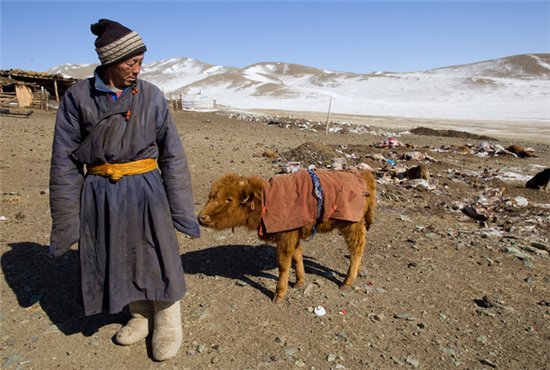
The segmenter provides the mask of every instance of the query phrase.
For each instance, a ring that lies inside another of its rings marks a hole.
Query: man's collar
[[[104,82],[101,77],[100,70],[101,67],[97,67],[94,71],[94,76],[95,80],[94,85],[96,90],[106,92],[113,92],[113,90],[107,86]]]
[[[96,90],[100,91],[113,93],[118,90],[120,91],[120,89],[108,85],[102,80],[101,75],[101,66],[98,66],[94,71],[94,80],[95,78],[94,86]],[[122,91],[126,91],[129,89],[133,88],[137,83],[137,82],[129,86],[123,88]]]

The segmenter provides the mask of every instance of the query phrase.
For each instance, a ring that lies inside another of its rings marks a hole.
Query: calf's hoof
[[[279,304],[283,302],[284,301],[284,297],[280,297],[276,296],[273,299],[273,303],[275,304]]]
[[[304,286],[304,282],[295,282],[292,287],[295,288],[300,288]]]
[[[351,290],[351,286],[346,285],[342,284],[343,285],[340,285],[339,289],[342,291],[347,291]]]

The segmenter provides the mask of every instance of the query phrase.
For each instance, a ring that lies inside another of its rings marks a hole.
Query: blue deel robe
[[[53,143],[50,174],[50,201],[52,221],[50,252],[56,256],[64,254],[74,242],[79,242],[82,300],[86,316],[103,312],[118,313],[129,303],[138,300],[175,301],[183,297],[186,290],[176,230],[193,237],[199,237],[199,227],[195,217],[190,173],[182,144],[162,92],[152,84],[139,79],[135,85],[125,89],[120,98],[114,100],[111,92],[107,91],[96,70],[95,77],[77,82],[64,94],[57,113]],[[159,169],[143,174],[126,176],[117,182],[102,176],[85,174],[85,165],[129,162],[147,158],[157,159]]]

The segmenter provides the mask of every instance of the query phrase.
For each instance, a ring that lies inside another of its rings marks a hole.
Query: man
[[[94,77],[80,81],[67,90],[60,104],[56,119],[50,171],[50,197],[52,221],[50,252],[56,256],[63,254],[75,243],[79,243],[82,297],[85,314],[90,315],[102,312],[117,313],[128,305],[133,318],[115,334],[116,343],[128,345],[141,341],[152,332],[152,355],[155,360],[162,361],[176,356],[182,341],[181,313],[179,301],[185,294],[184,277],[175,229],[192,237],[199,237],[199,227],[195,217],[190,175],[184,150],[162,92],[154,85],[138,79],[146,47],[137,33],[114,21],[101,19],[90,27],[96,38],[95,45],[101,64],[94,72]]]

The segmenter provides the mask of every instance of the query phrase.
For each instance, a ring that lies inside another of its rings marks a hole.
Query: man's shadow
[[[253,245],[222,245],[185,253],[181,258],[185,274],[202,274],[208,276],[217,276],[241,281],[258,290],[271,299],[273,298],[274,292],[259,283],[257,278],[265,278],[277,280],[279,271],[269,271],[277,268],[275,247],[267,244]],[[314,258],[303,256],[304,266],[306,275],[315,274],[332,281],[336,284],[341,284],[337,277],[342,277],[343,275],[331,269],[316,262]],[[294,265],[289,281],[294,282]]]
[[[20,306],[25,308],[39,304],[57,330],[66,335],[81,333],[86,336],[91,336],[104,326],[115,323],[123,325],[130,319],[127,309],[117,314],[102,313],[92,316],[85,316],[80,298],[80,276],[78,251],[70,250],[61,257],[55,258],[50,256],[47,246],[32,242],[9,243],[10,250],[4,253],[1,258],[1,266],[6,282],[15,295]],[[243,281],[272,299],[274,292],[260,284],[257,278],[277,279],[278,272],[269,271],[276,268],[275,248],[266,244],[256,246],[238,245],[223,245],[186,253],[181,256],[185,274],[203,274],[209,276],[218,276]],[[339,284],[337,272],[318,263],[314,259],[304,256],[305,274],[316,274]]]
[[[66,335],[81,333],[86,336],[92,336],[100,327],[113,323],[118,323],[122,324],[128,322],[129,314],[125,311],[119,314],[100,314],[86,317],[79,301],[80,294],[80,277],[78,251],[70,250],[62,256],[57,258],[51,257],[48,252],[48,246],[41,245],[33,242],[20,242],[18,243],[10,243],[11,250],[3,254],[1,258],[1,267],[8,285],[16,295],[18,303],[21,307],[30,307],[38,303],[55,327]]]

